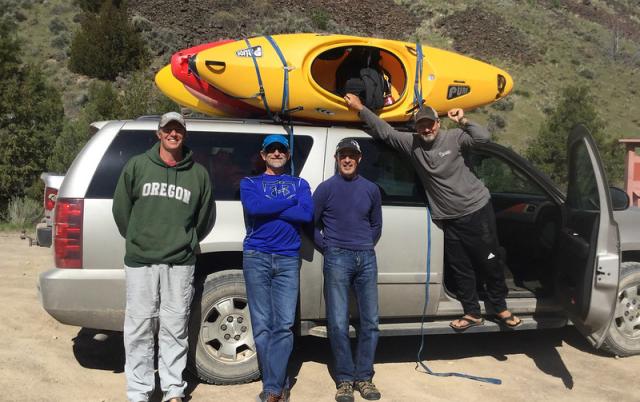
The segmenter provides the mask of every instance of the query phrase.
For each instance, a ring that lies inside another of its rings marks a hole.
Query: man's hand
[[[464,113],[463,109],[459,108],[454,108],[448,111],[448,117],[457,124],[462,125],[466,125],[468,121],[468,120],[465,116],[464,118]]]
[[[354,110],[359,113],[364,107],[359,97],[356,95],[349,93],[347,93],[344,97],[344,98],[349,109]]]

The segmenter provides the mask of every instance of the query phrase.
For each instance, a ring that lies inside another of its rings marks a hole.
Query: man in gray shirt
[[[356,95],[346,94],[344,98],[349,108],[356,111],[360,117],[370,128],[369,134],[405,154],[409,157],[425,189],[434,222],[443,229],[445,242],[445,262],[453,274],[457,288],[457,295],[463,307],[464,315],[450,323],[451,327],[461,331],[484,323],[481,313],[476,285],[475,265],[484,272],[488,299],[501,323],[509,327],[517,327],[522,321],[507,309],[505,298],[508,291],[504,278],[503,263],[499,257],[495,217],[488,190],[466,165],[462,153],[463,148],[490,141],[490,135],[485,128],[468,120],[461,109],[451,109],[447,116],[460,127],[449,130],[440,130],[440,120],[437,113],[433,108],[425,106],[415,114],[416,134],[399,132],[364,106]]]

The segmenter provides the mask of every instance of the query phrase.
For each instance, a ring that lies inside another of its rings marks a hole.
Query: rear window
[[[214,199],[219,200],[240,200],[239,187],[240,180],[244,177],[261,174],[264,170],[264,164],[259,154],[259,148],[265,134],[216,133],[190,131],[185,144],[194,152],[194,160],[204,166],[209,173],[214,190]],[[124,166],[131,157],[143,153],[154,145],[158,141],[154,131],[122,130],[111,144],[101,161],[89,187],[86,198],[101,199],[108,199],[113,197],[117,181]],[[295,136],[293,159],[295,172],[300,172],[304,166],[313,143],[313,139],[308,136]]]

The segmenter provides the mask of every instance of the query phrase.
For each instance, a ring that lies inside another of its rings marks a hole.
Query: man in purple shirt
[[[377,265],[374,247],[380,236],[382,226],[381,195],[377,185],[358,175],[357,168],[362,156],[358,142],[353,139],[343,139],[337,146],[335,157],[339,173],[320,184],[314,194],[315,226],[314,241],[324,254],[324,286],[328,324],[328,333],[334,359],[337,392],[335,398],[339,402],[354,402],[354,386],[365,400],[378,400],[382,396],[373,383],[373,362],[379,334],[378,321]],[[349,320],[348,301],[350,287],[355,292],[359,311],[359,326],[357,350],[353,359],[349,337]]]

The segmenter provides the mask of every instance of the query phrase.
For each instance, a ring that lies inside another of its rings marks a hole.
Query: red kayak
[[[234,41],[235,40],[220,40],[222,41],[207,43],[179,51],[172,55],[171,60],[171,71],[174,77],[179,80],[192,95],[211,106],[224,112],[231,116],[248,117],[260,117],[265,115],[265,111],[250,105],[236,98],[229,96],[198,77],[195,73],[195,68],[191,68],[190,64],[191,58],[201,51],[205,50]]]

